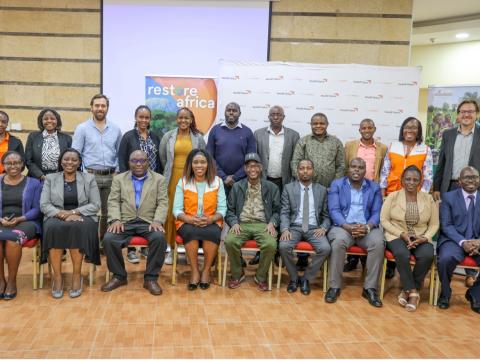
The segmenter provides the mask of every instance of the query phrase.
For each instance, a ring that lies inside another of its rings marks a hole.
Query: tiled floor
[[[171,266],[164,266],[160,280],[165,293],[159,297],[150,296],[142,287],[142,272],[145,266],[145,260],[136,265],[127,264],[130,284],[111,293],[103,293],[98,289],[104,280],[105,266],[97,268],[94,287],[90,288],[85,281],[84,295],[77,299],[64,298],[60,300],[52,299],[49,292],[50,280],[47,273],[44,289],[33,291],[31,287],[31,252],[25,251],[19,275],[19,295],[14,301],[0,301],[0,358],[253,358],[442,358],[446,357],[479,358],[480,352],[476,335],[480,326],[480,315],[472,312],[463,296],[465,290],[462,277],[456,276],[453,282],[454,296],[451,308],[445,312],[428,305],[428,291],[423,292],[422,304],[416,313],[408,313],[395,302],[399,289],[398,277],[387,282],[387,291],[383,309],[372,308],[361,296],[360,270],[346,276],[346,286],[336,304],[325,304],[320,279],[312,285],[312,293],[309,297],[286,293],[287,276],[283,276],[282,289],[264,293],[257,291],[253,283],[251,267],[247,273],[247,281],[237,290],[225,289],[215,285],[206,291],[187,292],[186,285],[188,279],[187,266],[181,266],[177,286],[171,286]],[[64,265],[66,290],[71,284],[71,268],[68,261]],[[86,280],[88,267],[84,267]]]

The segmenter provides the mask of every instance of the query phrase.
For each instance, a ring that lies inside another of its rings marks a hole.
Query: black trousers
[[[414,289],[420,290],[423,285],[424,279],[432,264],[434,256],[434,249],[432,243],[423,243],[414,249],[408,249],[404,240],[398,238],[391,241],[386,242],[387,249],[391,251],[395,258],[403,289],[407,291]],[[416,260],[413,271],[411,270],[410,263],[410,257],[411,253],[415,256]]]
[[[127,273],[125,269],[125,265],[122,252],[122,248],[126,247],[134,236],[141,236],[148,240],[149,245],[149,249],[144,280],[154,280],[158,279],[159,273],[164,262],[165,253],[167,245],[164,233],[156,231],[149,231],[150,224],[140,219],[137,219],[124,224],[124,233],[117,234],[106,232],[104,238],[104,251],[107,258],[107,265],[110,272],[119,279],[123,280],[127,280]]]

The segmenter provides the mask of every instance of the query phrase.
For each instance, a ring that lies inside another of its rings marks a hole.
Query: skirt
[[[36,235],[36,229],[34,221],[25,221],[18,224],[14,227],[5,227],[0,225],[0,241],[8,241],[6,240],[12,241],[22,246],[26,241],[35,237]]]
[[[44,226],[42,244],[42,257],[41,262],[44,263],[47,261],[48,251],[53,248],[58,249],[79,249],[85,256],[85,260],[99,266],[100,264],[99,240],[98,235],[98,223],[94,221],[91,217],[82,216],[84,222],[76,221],[67,222],[56,218],[49,218],[44,222]]]
[[[221,237],[221,228],[216,224],[211,224],[205,227],[198,227],[191,224],[184,223],[178,230],[178,234],[182,237],[185,245],[192,240],[209,241],[219,245]]]

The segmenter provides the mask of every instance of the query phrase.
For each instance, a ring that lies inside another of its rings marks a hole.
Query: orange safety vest
[[[391,166],[387,181],[386,195],[392,192],[402,189],[401,179],[404,169],[411,165],[415,165],[421,172],[423,170],[423,166],[427,155],[428,146],[424,144],[416,144],[411,151],[409,155],[406,155],[404,146],[402,142],[395,142],[390,145],[389,152],[389,157],[391,164]],[[421,188],[421,183],[419,187]]]
[[[203,196],[203,208],[202,213],[207,216],[213,216],[217,210],[217,202],[218,192],[221,185],[221,180],[217,175],[212,184],[206,184],[205,190]],[[198,212],[198,194],[195,182],[186,182],[185,178],[182,178],[182,186],[184,197],[184,212],[186,215],[195,216]],[[177,231],[184,223],[183,221],[176,219],[175,224]],[[221,219],[216,222],[221,228],[223,225],[223,220]]]

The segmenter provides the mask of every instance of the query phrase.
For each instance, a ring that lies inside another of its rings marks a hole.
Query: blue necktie
[[[470,199],[470,202],[467,211],[467,227],[465,237],[468,240],[475,238],[474,229],[474,224],[475,204],[474,205],[475,196],[473,195],[468,195],[468,199]]]

